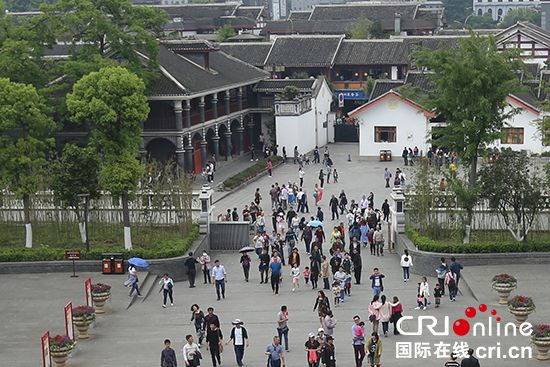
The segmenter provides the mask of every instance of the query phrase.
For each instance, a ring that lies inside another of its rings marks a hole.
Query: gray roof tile
[[[267,79],[259,82],[255,87],[255,91],[260,92],[273,92],[277,93],[283,91],[285,87],[289,86],[293,86],[297,88],[302,92],[310,92],[315,84],[316,79]]]
[[[344,40],[339,50],[334,64],[343,65],[377,65],[381,64],[404,65],[408,64],[408,54],[407,45],[400,40]]]
[[[283,65],[289,67],[330,67],[342,38],[336,36],[332,37],[326,36],[291,36],[287,37],[277,37],[267,59],[266,65]]]
[[[270,49],[271,49],[272,43],[268,42],[255,43],[249,42],[244,43],[241,42],[237,43],[220,43],[220,49],[224,52],[236,58],[255,66],[259,67],[263,67],[265,60]]]
[[[398,87],[403,86],[404,82],[403,80],[390,80],[380,79],[375,81],[375,83],[371,92],[369,100],[372,100],[379,97],[384,94],[391,90],[396,90]]]

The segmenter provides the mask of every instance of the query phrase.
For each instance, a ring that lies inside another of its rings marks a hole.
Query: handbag
[[[374,322],[376,320],[376,316],[374,315],[369,315],[369,320],[370,322]]]

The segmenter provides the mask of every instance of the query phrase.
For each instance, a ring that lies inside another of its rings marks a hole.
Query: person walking
[[[376,247],[376,255],[379,256],[384,256],[384,247],[385,241],[382,229],[380,225],[378,225],[376,230],[373,235],[373,239]]]
[[[285,357],[283,348],[280,344],[280,337],[274,335],[273,342],[267,346],[265,353],[266,356],[268,356],[267,365],[269,367],[278,367],[285,366]]]
[[[308,367],[319,367],[321,347],[320,341],[316,340],[316,333],[310,332],[308,336],[308,340],[305,343],[306,356]]]
[[[243,253],[240,259],[240,263],[243,269],[245,280],[247,283],[249,280],[249,276],[251,263],[251,259],[249,255],[247,253]]]
[[[212,363],[214,367],[218,364],[221,365],[221,354],[223,351],[223,335],[219,327],[212,323],[207,330],[206,340],[207,344],[207,350],[210,351]]]
[[[194,326],[197,334],[198,342],[199,345],[202,345],[203,337],[204,339],[205,333],[204,324],[205,316],[203,312],[200,308],[198,304],[193,304],[191,307],[192,316],[191,319],[191,323],[194,323]],[[213,308],[212,311],[213,313]],[[217,315],[216,318],[217,320]]]
[[[173,299],[173,289],[174,283],[167,273],[165,273],[159,282],[159,285],[162,285],[161,289],[163,292],[163,303],[162,307],[166,309],[166,305],[167,297],[171,298],[170,299],[171,306],[174,306]]]
[[[448,268],[446,264],[445,259],[443,256],[440,260],[440,264],[435,270],[437,275],[437,279],[439,284],[442,291],[442,296],[446,295],[445,294],[445,277],[449,269]]]
[[[277,329],[278,335],[282,346],[284,337],[284,343],[286,353],[289,351],[288,336],[289,329],[288,326],[288,318],[289,316],[287,306],[283,305],[277,315]]]
[[[318,280],[320,272],[320,268],[321,266],[318,260],[316,259],[312,256],[310,256],[310,278],[313,290],[317,289],[318,285]]]
[[[458,361],[457,360],[457,356],[455,353],[451,353],[449,357],[450,358],[446,363],[445,361],[444,367],[460,367],[460,365]]]
[[[202,357],[199,347],[193,340],[193,336],[189,334],[185,336],[187,343],[183,347],[183,356],[186,367],[195,367],[200,366],[200,360]]]
[[[334,343],[334,339],[331,335],[327,335],[324,348],[322,349],[321,354],[321,360],[323,364],[324,367],[336,367],[335,348]]]
[[[314,306],[313,311],[318,310],[319,322],[320,320],[321,327],[323,324],[323,320],[325,316],[330,309],[330,304],[328,299],[324,292],[323,290],[319,291]]]
[[[384,291],[383,283],[383,279],[386,276],[380,273],[378,268],[373,268],[373,273],[370,277],[371,283],[371,287],[373,291],[373,295],[376,296],[380,295],[380,293]]]
[[[272,174],[273,164],[271,160],[268,160],[267,163],[266,169],[267,167],[269,177],[272,177]]]
[[[225,286],[227,282],[227,276],[226,271],[223,265],[221,265],[220,261],[216,259],[214,263],[215,266],[212,269],[212,277],[214,278],[217,297],[218,302],[220,299],[220,294],[225,300]]]
[[[299,187],[302,188],[304,180],[305,172],[301,166],[298,171],[299,181]]]
[[[325,255],[322,256],[321,269],[321,276],[323,279],[323,289],[328,290],[330,289],[330,284],[329,280],[330,272],[330,264]]]
[[[313,235],[311,227],[306,225],[304,228],[303,232],[302,230],[301,238],[304,242],[307,254],[310,254],[311,248],[310,250],[310,246],[313,236]]]
[[[365,336],[364,324],[358,315],[355,315],[353,318],[354,323],[351,328],[352,336],[352,346],[353,344],[355,363],[356,367],[362,367],[362,364],[365,357],[365,339],[364,334]]]
[[[279,295],[279,286],[281,275],[282,263],[279,261],[271,261],[269,265],[269,271],[272,290],[275,295]],[[275,251],[274,257],[276,253],[277,254]]]
[[[137,297],[142,297],[142,296],[139,289],[139,279],[137,270],[135,266],[131,265],[130,265],[128,269],[129,274],[128,278],[125,282],[124,284],[129,287],[131,287],[130,294],[129,292],[129,297],[133,296],[132,295],[135,290],[137,294]]]
[[[236,358],[237,366],[242,367],[245,349],[245,345],[249,348],[249,340],[247,330],[242,326],[243,322],[239,319],[235,319],[231,324],[235,327],[231,330],[230,339],[226,343],[226,345],[233,341],[233,344]]]
[[[204,251],[202,255],[198,260],[199,264],[200,263],[204,278],[204,284],[211,284],[210,265],[211,260],[209,255],[205,252]]]
[[[392,176],[391,172],[389,171],[387,167],[384,170],[384,179],[386,184],[385,185],[386,188],[390,188],[390,180]]]
[[[458,291],[458,287],[459,281],[461,277],[461,270],[463,270],[463,266],[459,263],[457,262],[455,256],[451,257],[451,261],[450,270],[455,273],[456,277],[456,283],[457,293]]]
[[[450,299],[450,301],[456,301],[457,288],[456,286],[457,282],[456,280],[457,278],[455,273],[452,270],[448,272],[447,273],[443,282],[447,285]]]
[[[378,333],[379,324],[381,316],[380,313],[379,309],[381,308],[382,304],[379,300],[379,295],[375,295],[372,300],[368,308],[369,318],[369,320],[372,324],[373,331],[374,333]]]
[[[331,208],[332,220],[334,221],[336,215],[336,220],[338,220],[339,219],[338,206],[339,205],[338,200],[335,196],[336,195],[331,195],[331,198],[329,202],[330,210]]]
[[[410,273],[409,271],[413,264],[412,258],[409,253],[407,249],[405,249],[403,255],[401,256],[400,265],[402,267],[403,273],[403,278],[404,282],[408,282],[408,281],[410,277]]]
[[[171,343],[170,339],[165,339],[164,342],[165,348],[162,350],[161,355],[161,367],[177,367],[177,360],[175,352],[171,347]]]
[[[379,338],[378,334],[375,332],[373,332],[367,343],[366,347],[368,351],[369,355],[369,361],[370,367],[381,367],[381,363],[380,363],[382,351],[382,342]]]
[[[383,214],[383,221],[388,222],[389,220],[390,211],[390,207],[387,199],[385,199],[384,202],[381,207],[381,210]]]
[[[333,314],[332,310],[327,310],[326,314],[323,320],[323,327],[325,335],[329,336],[333,336],[334,330],[336,326],[336,321]]]
[[[204,318],[203,329],[206,333],[206,331],[210,324],[215,324],[219,329],[220,325],[220,322],[218,317],[214,312],[214,308],[212,307],[208,307],[207,310],[207,314]]]
[[[322,189],[324,186],[324,182],[325,174],[323,170],[324,169],[320,169],[319,175],[318,179],[319,177],[319,181],[320,183],[319,185]]]
[[[354,248],[351,256],[351,260],[353,265],[353,269],[355,280],[355,284],[357,285],[361,284],[362,261],[362,259],[358,248]]]
[[[402,157],[404,161],[404,165],[407,166],[408,166],[408,151],[406,147],[405,147],[402,152]]]
[[[200,262],[198,260],[193,257],[193,253],[189,251],[188,256],[189,256],[185,261],[184,263],[188,277],[189,285],[190,288],[194,288],[195,286],[196,270],[196,264]]]
[[[393,296],[393,301],[391,304],[392,310],[392,314],[390,320],[391,323],[392,321],[394,328],[394,332],[393,330],[394,335],[399,335],[399,331],[397,329],[397,324],[398,320],[402,317],[403,308],[397,296]]]
[[[380,299],[381,301],[381,307],[379,308],[380,316],[380,321],[382,324],[382,331],[385,337],[387,337],[388,336],[389,324],[392,312],[392,308],[390,303],[386,301],[386,296],[382,295]]]
[[[260,285],[261,284],[268,283],[269,261],[270,259],[266,249],[264,248],[261,253],[259,257],[259,263],[258,268],[260,273],[261,279]]]

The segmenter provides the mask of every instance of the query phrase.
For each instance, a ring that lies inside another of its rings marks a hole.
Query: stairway
[[[147,273],[143,273],[142,277],[140,281],[139,289],[142,296],[141,299],[142,302],[146,300],[156,286],[158,281],[158,275],[149,272],[145,272]],[[138,298],[137,293],[134,293],[130,298],[126,309],[128,309],[136,302]]]

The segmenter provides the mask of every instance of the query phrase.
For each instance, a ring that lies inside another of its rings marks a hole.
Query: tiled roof
[[[156,8],[164,10],[168,14],[169,18],[180,18],[183,20],[210,19],[218,18],[224,16],[228,16],[232,15],[238,5],[234,3],[213,3],[211,4],[193,4],[171,5],[153,6]]]
[[[539,66],[541,66],[537,63],[526,63],[524,64],[525,70],[528,75],[526,75],[526,79],[534,79],[538,76]]]
[[[255,91],[260,92],[273,92],[277,93],[283,91],[285,87],[289,86],[293,86],[297,88],[302,92],[311,92],[312,89],[315,83],[316,79],[267,79],[259,82],[255,87]]]
[[[314,22],[310,22],[306,20],[295,20],[291,21],[285,20],[280,20],[278,21],[268,21],[260,32],[261,35],[278,34],[278,35],[293,34],[312,34],[313,30]]]
[[[220,51],[209,52],[210,70],[206,70],[188,59],[169,50],[165,45],[160,45],[159,62],[162,68],[186,90],[181,95],[189,95],[207,92],[207,91],[228,88],[237,84],[253,83],[258,81],[267,77],[267,73],[232,57]],[[173,93],[176,83],[170,79],[171,85],[166,80],[166,78],[162,78],[154,86],[153,91],[166,93],[167,90]]]
[[[504,41],[512,34],[515,29],[519,30],[522,33],[530,37],[538,40],[546,45],[550,45],[550,33],[544,29],[533,24],[529,22],[519,22],[503,30],[494,36],[497,42],[498,43]]]
[[[269,42],[254,43],[250,42],[244,43],[239,42],[239,43],[220,43],[220,49],[224,52],[236,58],[255,66],[259,67],[263,67],[266,58],[273,44]]]
[[[206,52],[219,50],[220,49],[208,41],[196,40],[176,40],[172,41],[168,41],[162,42],[168,49],[172,51],[189,52]]]
[[[405,81],[405,85],[417,88],[421,91],[425,92],[429,92],[432,88],[431,82],[429,79],[429,73],[420,71],[409,71],[406,76]]]
[[[371,92],[369,100],[372,100],[379,97],[392,89],[395,90],[404,84],[404,80],[390,80],[380,79],[375,81],[375,83]]]
[[[537,109],[541,107],[541,103],[537,99],[531,92],[519,92],[515,93],[511,93],[513,94],[511,95],[523,102]]]
[[[169,78],[162,73],[159,78],[154,82],[151,88],[150,94],[157,96],[175,96],[188,94],[177,85]]]
[[[344,40],[339,49],[336,57],[335,64],[342,65],[374,65],[381,64],[404,65],[408,64],[408,52],[406,44],[401,40]]]
[[[289,14],[289,19],[294,20],[305,20],[309,19],[310,15],[311,15],[311,11],[291,11],[290,16]]]
[[[284,36],[276,39],[266,61],[266,65],[283,65],[289,67],[330,67],[337,51],[342,38],[341,36]]]
[[[234,14],[236,16],[249,18],[255,20],[259,19],[260,16],[263,15],[264,10],[264,6],[240,6],[235,9]]]
[[[413,50],[417,46],[433,50],[442,49],[454,49],[458,48],[460,40],[466,38],[466,36],[404,36],[402,37],[392,37],[392,39],[402,39],[407,46],[409,50]]]

